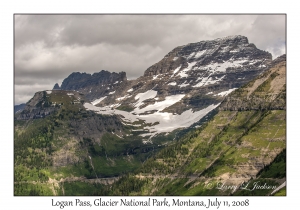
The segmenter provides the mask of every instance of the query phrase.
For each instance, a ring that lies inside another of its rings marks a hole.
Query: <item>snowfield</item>
[[[155,121],[160,123],[154,126],[145,127],[145,129],[149,129],[151,137],[159,133],[170,132],[178,128],[183,128],[191,126],[194,123],[198,121],[202,118],[208,113],[219,105],[219,104],[215,105],[213,104],[199,111],[194,112],[190,109],[184,112],[180,115],[175,115],[171,113],[162,112],[158,112],[148,115],[144,115],[140,116],[142,120],[146,120],[146,122],[151,122]]]
[[[143,93],[138,93],[135,97],[136,100],[138,100],[135,104],[134,106],[137,107],[141,106],[144,103],[142,102],[148,99],[155,98],[157,94],[157,91],[151,90],[149,90]]]
[[[143,131],[149,131],[145,134],[141,134],[141,136],[148,137],[150,138],[157,134],[161,133],[170,132],[178,128],[188,127],[202,118],[209,112],[218,106],[219,104],[209,106],[199,111],[194,112],[190,109],[184,112],[180,115],[166,112],[160,112],[165,108],[181,100],[185,96],[182,94],[179,95],[167,96],[165,100],[148,106],[142,109],[136,108],[133,112],[129,112],[113,109],[109,107],[97,107],[90,103],[85,103],[84,107],[89,110],[92,110],[100,114],[113,115],[119,115],[123,116],[122,120],[124,124],[132,123],[136,121],[143,120],[147,123],[153,124],[157,122],[160,124],[152,126],[148,126],[143,129]],[[147,92],[140,94],[137,98],[142,100],[147,99],[156,95],[156,91],[147,91]],[[144,115],[137,115],[148,110],[158,110],[152,114]],[[137,114],[133,114],[136,112]]]
[[[165,100],[164,101],[156,102],[154,103],[156,104],[151,104],[141,109],[139,109],[138,107],[132,112],[137,113],[143,113],[147,111],[156,110],[161,111],[166,108],[176,103],[182,99],[185,95],[186,94],[179,94],[177,95],[167,96]]]

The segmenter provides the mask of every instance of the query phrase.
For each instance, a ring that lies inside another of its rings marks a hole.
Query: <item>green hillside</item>
[[[68,189],[64,194],[62,191],[62,186],[72,186],[64,183],[68,181],[76,183],[77,179],[83,181],[90,179],[113,177],[117,177],[127,173],[132,172],[142,165],[144,161],[163,146],[143,144],[141,138],[138,134],[129,132],[134,128],[132,126],[122,124],[118,116],[102,115],[96,114],[91,111],[86,111],[83,106],[84,100],[83,96],[76,92],[56,90],[57,91],[43,91],[38,93],[28,102],[27,106],[23,112],[15,116],[14,151],[14,169],[15,195],[53,195],[68,194]],[[173,139],[173,134],[169,134],[164,140]],[[45,116],[40,118],[42,111]],[[87,187],[86,192],[90,192]],[[48,110],[49,115],[45,110]]]

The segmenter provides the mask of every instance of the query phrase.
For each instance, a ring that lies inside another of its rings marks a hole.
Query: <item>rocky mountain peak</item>
[[[58,84],[59,83],[56,83],[53,88],[53,90],[60,90],[60,88]]]
[[[193,64],[192,68],[194,68],[211,64],[221,64],[227,61],[231,61],[232,62],[238,60],[255,60],[264,61],[265,64],[271,61],[272,57],[270,53],[257,49],[255,45],[248,42],[248,38],[244,36],[239,35],[235,36],[231,36],[208,41],[201,41],[196,43],[192,43],[176,48],[166,55],[162,60],[155,64],[150,67],[145,71],[144,76],[152,76],[165,73],[174,70],[179,67],[182,69],[186,67],[190,64]]]
[[[94,98],[100,97],[105,94],[110,92],[115,88],[113,87],[118,86],[122,83],[126,82],[127,80],[126,73],[124,72],[117,73],[104,70],[101,71],[93,74],[76,72],[73,73],[63,80],[61,87],[62,90],[75,90],[85,94],[86,97],[91,100]]]
[[[235,35],[233,36],[229,36],[221,38],[218,38],[212,41],[214,41],[224,43],[229,45],[236,44],[249,44],[248,39],[247,37],[240,35]]]
[[[25,120],[32,119],[43,118],[47,116],[61,108],[70,110],[74,109],[78,111],[80,108],[83,109],[82,103],[86,100],[83,94],[76,91],[53,90],[46,90],[42,91],[36,92],[34,96],[27,102],[22,111],[16,118],[18,120]]]
[[[66,90],[79,90],[92,85],[101,85],[111,83],[118,81],[125,81],[127,80],[125,72],[116,73],[114,72],[112,73],[108,71],[102,70],[102,71],[92,74],[85,73],[75,72],[71,74],[62,82],[61,89]]]

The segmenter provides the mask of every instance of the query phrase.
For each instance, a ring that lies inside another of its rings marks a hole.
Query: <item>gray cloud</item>
[[[189,43],[218,38],[236,34],[247,36],[250,42],[255,44],[258,48],[271,52],[275,58],[285,52],[285,15],[279,15],[15,15],[15,103],[27,102],[37,90],[51,89],[56,82],[61,83],[63,79],[75,71],[93,73],[103,69],[116,72],[125,71],[129,80],[142,75],[147,68],[161,59],[171,50],[178,46]]]

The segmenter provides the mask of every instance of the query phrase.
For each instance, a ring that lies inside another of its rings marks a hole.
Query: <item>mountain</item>
[[[59,83],[56,83],[53,88],[53,90],[60,90],[61,89],[59,85],[57,84]]]
[[[24,103],[17,105],[14,106],[14,112],[16,115],[17,112],[21,112],[24,108],[26,104]]]
[[[97,73],[91,74],[75,72],[70,75],[60,85],[56,84],[52,90],[39,91],[26,104],[23,111],[15,115],[14,159],[15,177],[15,195],[131,195],[135,194],[168,195],[174,190],[167,187],[188,184],[186,190],[176,194],[194,194],[189,182],[196,186],[202,180],[224,179],[228,177],[244,181],[253,178],[259,173],[264,174],[269,173],[262,171],[266,165],[273,171],[274,157],[277,161],[274,166],[282,165],[283,150],[285,146],[285,80],[285,55],[273,61],[270,53],[257,49],[254,44],[249,44],[247,38],[242,36],[233,36],[220,39],[189,44],[175,48],[160,61],[146,69],[144,75],[134,80],[127,80],[125,72],[113,73],[103,70]],[[243,141],[252,132],[257,136],[262,136],[261,143]],[[155,189],[148,185],[150,180],[157,184]],[[198,190],[196,194],[208,194],[217,192],[203,192]],[[267,131],[258,129],[268,127],[273,128]],[[272,140],[266,133],[275,134]],[[138,191],[142,185],[145,192]],[[130,192],[131,183],[135,190]],[[279,126],[275,132],[275,124]],[[266,147],[265,142],[270,142]]]
[[[108,71],[103,70],[99,72],[92,74],[76,72],[71,74],[65,79],[63,81],[61,86],[61,90],[75,90],[80,92],[84,94],[87,99],[92,99],[96,98],[101,97],[110,93],[117,89],[122,89],[127,82],[126,72],[115,73],[115,72],[111,73]]]
[[[15,116],[17,120],[27,120],[32,119],[43,118],[59,110],[72,110],[76,109],[77,110],[84,109],[83,104],[86,99],[85,99],[83,94],[76,91],[71,91],[51,90],[41,91],[36,93],[26,104],[22,111],[19,115]]]
[[[247,38],[243,36],[232,36],[210,41],[203,41],[182,46],[176,48],[167,54],[162,60],[148,68],[143,75],[135,80],[127,81],[124,73],[111,73],[104,71],[91,75],[83,73],[73,73],[63,81],[61,88],[65,90],[74,90],[82,92],[91,102],[90,104],[86,103],[84,108],[103,114],[118,114],[124,117],[123,121],[130,123],[144,122],[149,125],[145,126],[139,123],[140,129],[144,130],[143,138],[145,142],[151,142],[152,137],[162,133],[167,133],[179,128],[185,128],[190,126],[198,121],[215,108],[217,107],[227,94],[251,80],[264,71],[271,61],[272,58],[270,53],[257,49],[254,44],[249,43]]]

